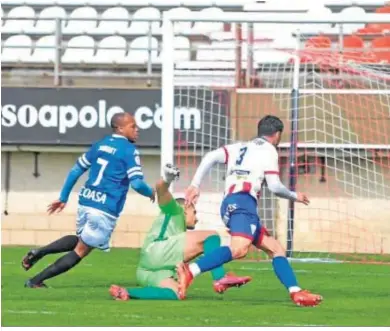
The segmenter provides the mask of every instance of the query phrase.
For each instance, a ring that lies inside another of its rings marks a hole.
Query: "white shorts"
[[[100,249],[106,251],[110,251],[110,240],[112,233],[115,229],[117,218],[116,218],[98,210],[93,208],[83,206],[79,206],[77,214],[76,231],[77,236],[88,246]]]

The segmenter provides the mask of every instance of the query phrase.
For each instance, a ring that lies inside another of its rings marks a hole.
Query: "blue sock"
[[[232,254],[230,248],[226,246],[222,246],[205,255],[199,259],[196,263],[202,273],[206,272],[221,266],[226,263],[230,262],[232,259]]]
[[[274,258],[272,262],[274,271],[276,275],[282,284],[288,289],[293,286],[298,286],[296,278],[293,270],[288,261],[286,257],[280,256],[278,256]]]

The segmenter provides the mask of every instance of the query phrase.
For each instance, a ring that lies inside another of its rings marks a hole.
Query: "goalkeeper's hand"
[[[174,181],[179,179],[180,175],[180,169],[176,167],[171,164],[166,164],[163,171],[163,181],[169,184]]]
[[[185,194],[186,205],[191,205],[191,204],[195,205],[197,203],[200,193],[199,188],[196,187],[191,185],[186,189]]]

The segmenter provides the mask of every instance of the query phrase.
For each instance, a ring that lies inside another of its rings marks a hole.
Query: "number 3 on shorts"
[[[242,147],[239,152],[239,155],[236,160],[236,165],[241,165],[243,161],[245,155],[247,151],[247,147]]]
[[[95,181],[92,185],[94,186],[98,186],[102,180],[104,171],[108,164],[108,161],[104,159],[100,158],[98,158],[97,161],[97,163],[101,166],[97,177]]]

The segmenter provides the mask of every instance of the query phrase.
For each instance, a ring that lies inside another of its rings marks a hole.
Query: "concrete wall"
[[[352,198],[350,194],[346,194],[346,183],[352,182],[351,187],[359,187],[358,183],[345,175],[352,172],[353,168],[342,170],[329,163],[326,183],[319,182],[319,170],[312,174],[299,177],[298,186],[310,195],[311,203],[309,207],[298,205],[296,211],[294,249],[305,251],[379,253],[383,252],[390,253],[390,201],[379,195],[375,200],[373,195],[364,196]],[[58,197],[59,191],[68,172],[78,155],[61,153],[41,153],[39,159],[39,178],[33,177],[34,165],[33,153],[17,152],[11,154],[11,170],[10,191],[6,201],[5,184],[5,156],[2,152],[2,212],[7,208],[8,216],[2,215],[2,245],[42,245],[65,234],[75,233],[75,214],[77,207],[77,191],[85,178],[81,178],[75,189],[65,210],[60,214],[48,217],[45,212],[47,204]],[[124,211],[112,239],[112,245],[119,247],[138,247],[142,244],[144,236],[158,210],[156,204],[152,204],[145,198],[130,192]],[[223,228],[219,215],[219,205],[222,195],[221,185],[214,184],[222,181],[222,172],[214,172],[209,185],[205,185],[199,204],[200,228]],[[277,199],[274,225],[276,234],[284,243],[286,236],[287,202]],[[155,182],[159,175],[159,156],[142,156],[145,177],[149,183]],[[196,160],[191,168],[182,166],[183,172],[182,185],[177,185],[179,192],[186,184],[198,161]],[[390,187],[390,169],[379,169],[384,177],[383,185]],[[285,170],[282,177],[286,179]],[[345,179],[339,176],[344,173]],[[380,182],[378,178],[372,181]],[[380,173],[377,169],[376,176]]]

